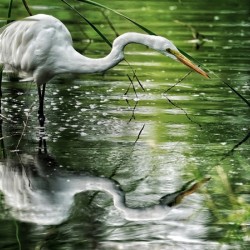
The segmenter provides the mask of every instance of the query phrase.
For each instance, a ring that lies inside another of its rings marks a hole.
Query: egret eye
[[[171,53],[171,49],[169,48],[168,48],[165,50],[169,53]]]

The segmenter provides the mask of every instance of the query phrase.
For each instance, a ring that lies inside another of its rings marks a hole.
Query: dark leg
[[[38,86],[39,103],[38,114],[38,118],[40,126],[40,127],[44,127],[45,120],[44,111],[44,100],[45,92],[46,84],[41,85],[43,86]]]
[[[4,144],[4,140],[2,130],[2,122],[3,124],[2,115],[2,111],[1,107],[2,101],[1,103],[2,99],[2,74],[3,68],[0,64],[0,139],[1,137],[0,143],[0,147],[1,151],[0,154],[0,158],[6,158],[6,154]]]
[[[38,149],[38,153],[42,153],[42,149],[44,152],[45,153],[47,153],[47,148],[46,139],[44,139],[44,132],[42,135],[40,132],[39,140]]]
[[[40,127],[39,130],[39,152],[41,152],[44,147],[44,152],[47,152],[45,136],[45,132],[44,125],[45,121],[44,108],[44,100],[46,84],[41,85],[43,86],[38,86],[39,105],[38,112],[38,118]]]

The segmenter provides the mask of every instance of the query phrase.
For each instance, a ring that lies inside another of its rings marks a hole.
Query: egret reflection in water
[[[163,196],[156,204],[144,207],[142,203],[140,207],[132,208],[126,205],[126,201],[125,194],[118,182],[109,178],[92,176],[81,174],[76,174],[68,173],[60,169],[58,164],[54,158],[46,152],[39,151],[36,155],[24,154],[26,153],[9,155],[6,159],[0,162],[0,190],[4,196],[4,201],[5,205],[12,217],[20,221],[29,222],[41,225],[54,225],[59,224],[68,219],[74,200],[74,196],[79,193],[90,191],[97,191],[104,192],[112,196],[114,207],[121,212],[125,219],[133,221],[148,220],[159,220],[164,219],[173,206],[181,202],[184,196],[188,195],[195,191],[199,186],[208,180],[208,177],[199,182],[189,182],[176,192]]]

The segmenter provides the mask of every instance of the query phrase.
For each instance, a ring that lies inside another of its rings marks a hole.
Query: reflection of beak
[[[207,73],[200,68],[196,65],[190,61],[190,60],[178,51],[174,50],[169,50],[168,52],[175,56],[179,61],[192,69],[198,73],[202,75],[207,78],[210,78]]]

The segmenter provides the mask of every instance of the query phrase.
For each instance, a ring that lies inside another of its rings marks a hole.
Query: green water
[[[119,11],[156,33],[170,39],[180,48],[202,63],[210,72],[211,80],[194,73],[184,76],[191,71],[184,66],[140,45],[128,45],[125,50],[126,58],[135,71],[145,90],[134,80],[136,95],[130,85],[129,93],[125,94],[130,84],[127,74],[133,79],[133,72],[125,61],[102,75],[67,75],[57,77],[47,84],[45,105],[47,154],[43,149],[39,154],[39,131],[37,119],[37,92],[34,83],[9,82],[5,76],[2,85],[2,109],[3,121],[1,141],[0,206],[0,249],[249,249],[250,188],[249,183],[250,152],[249,137],[250,107],[220,80],[222,79],[230,84],[250,102],[249,52],[250,48],[250,22],[248,1],[103,1],[99,2]],[[111,196],[106,192],[87,191],[80,188],[85,182],[94,187],[102,179],[117,181],[126,194],[127,206],[134,208],[151,206],[167,193],[176,192],[185,182],[210,175],[211,180],[194,193],[186,198],[162,219],[140,220],[130,221],[113,204]],[[89,57],[103,57],[111,50],[94,31],[76,14],[60,1],[30,1],[29,5],[33,14],[40,13],[52,14],[62,20],[72,33],[75,48]],[[96,7],[71,1],[78,10],[93,23],[112,41],[116,34],[109,24],[108,19],[118,34],[130,31],[142,32],[136,26],[108,11],[102,12]],[[22,207],[10,206],[20,200],[26,200],[32,192],[38,196],[32,207],[25,207],[27,214],[21,214]],[[14,20],[28,15],[21,3],[14,3],[12,14]],[[8,1],[0,1],[0,20],[6,18],[8,10]],[[194,30],[201,35],[194,37]]]

